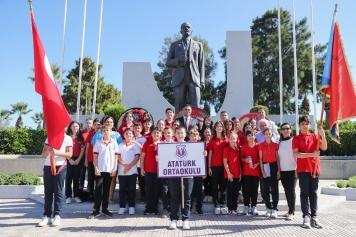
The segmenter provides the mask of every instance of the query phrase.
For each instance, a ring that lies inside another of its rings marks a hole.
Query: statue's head
[[[181,29],[180,33],[181,33],[183,37],[187,37],[191,36],[192,32],[192,28],[190,24],[188,22],[184,22],[181,26]]]

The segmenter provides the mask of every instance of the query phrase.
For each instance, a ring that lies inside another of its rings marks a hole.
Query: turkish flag
[[[49,62],[40,38],[38,34],[37,28],[34,19],[33,13],[31,10],[30,15],[31,15],[32,31],[34,50],[34,64],[35,84],[35,88],[36,92],[42,96],[44,119],[46,125],[48,141],[48,145],[58,150],[60,149],[64,139],[64,130],[71,120],[63,102],[57,86],[53,76]]]

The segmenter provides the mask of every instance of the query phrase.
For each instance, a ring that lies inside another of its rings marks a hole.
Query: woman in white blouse
[[[296,169],[297,164],[296,159],[293,154],[292,143],[292,136],[291,132],[292,132],[290,125],[287,123],[283,123],[281,126],[281,133],[279,146],[278,155],[280,159],[281,177],[281,181],[284,188],[289,210],[284,216],[288,220],[294,220],[295,203],[296,197],[295,190],[297,178]]]

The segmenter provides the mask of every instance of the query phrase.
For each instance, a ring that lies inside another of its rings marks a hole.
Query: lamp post
[[[87,115],[87,98],[88,90],[88,86],[91,86],[91,83],[89,82],[84,82],[84,84],[86,87],[86,98],[85,111],[85,115]]]

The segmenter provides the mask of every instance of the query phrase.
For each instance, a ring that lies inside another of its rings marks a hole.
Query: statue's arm
[[[174,54],[175,50],[174,44],[171,44],[170,47],[167,58],[166,65],[168,68],[177,67],[179,63],[178,58],[174,58]]]
[[[205,73],[204,56],[204,51],[202,43],[199,43],[200,47],[199,56],[199,67],[200,79],[200,83],[203,84],[204,84],[205,80]]]

